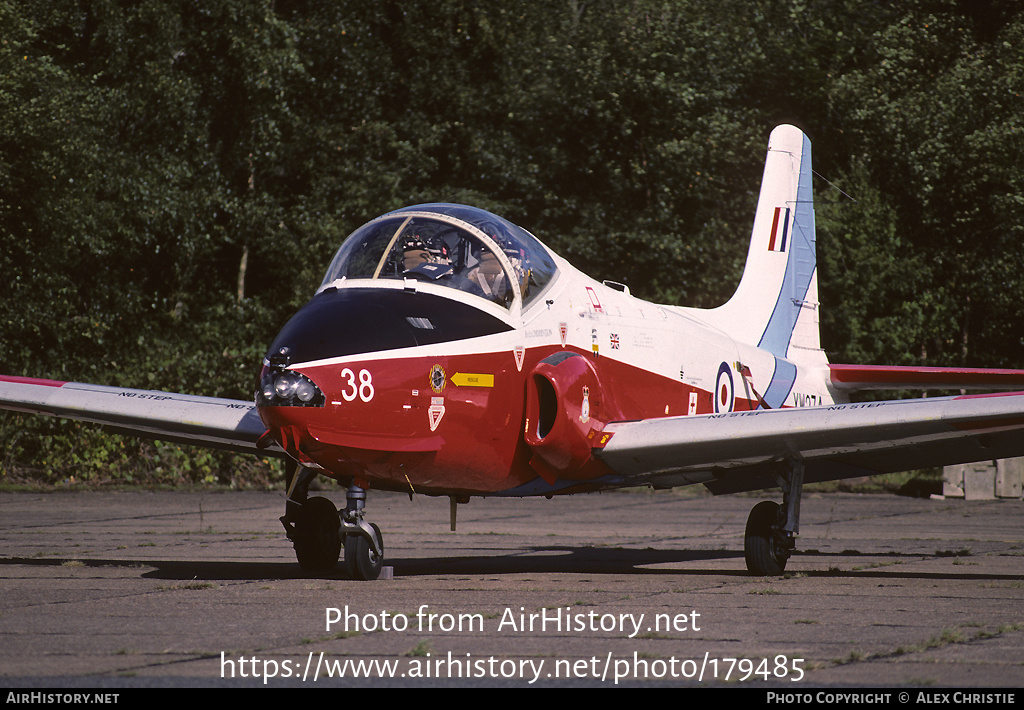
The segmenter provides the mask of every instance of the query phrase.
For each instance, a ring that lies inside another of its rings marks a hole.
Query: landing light
[[[258,404],[266,406],[323,406],[325,399],[321,391],[311,380],[300,373],[291,370],[271,369],[264,374],[256,397]]]

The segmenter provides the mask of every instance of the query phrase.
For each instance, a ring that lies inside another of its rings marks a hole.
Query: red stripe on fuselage
[[[532,385],[529,375],[541,359],[566,349],[551,345],[527,349],[521,371],[517,368],[513,351],[444,356],[367,360],[296,368],[316,383],[326,395],[325,407],[260,407],[260,415],[273,434],[285,428],[301,439],[296,445],[332,477],[365,476],[377,488],[435,494],[462,492],[469,494],[497,493],[521,486],[538,477],[530,462],[532,451],[524,441],[526,388]],[[595,358],[591,352],[573,349],[592,363],[601,381],[602,397],[590,396],[590,417],[597,432],[609,421],[686,415],[691,392],[697,392],[698,414],[712,411],[711,393],[607,357]],[[457,374],[493,375],[493,387],[459,386],[451,380]],[[607,475],[607,469],[592,460],[571,478],[582,481]],[[435,366],[445,371],[444,385],[435,392],[430,375]],[[737,396],[736,409],[751,409],[751,403]]]

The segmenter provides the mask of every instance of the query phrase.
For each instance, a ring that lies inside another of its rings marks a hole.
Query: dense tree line
[[[670,303],[712,307],[730,295],[742,269],[768,132],[779,122],[800,125],[814,143],[823,340],[832,361],[1024,367],[1024,248],[1024,12],[1014,0],[631,0],[391,1],[219,0],[0,0],[0,320],[0,362],[5,373],[249,398],[262,351],[290,313],[312,294],[333,251],[353,228],[388,209],[423,201],[461,201],[494,210],[520,224],[596,277],[626,282],[637,295]],[[4,471],[46,458],[50,437],[89,437],[6,414]],[[175,453],[95,436],[89,460],[130,469],[143,451],[155,467]],[[221,476],[222,459],[202,463],[202,476]],[[81,464],[64,458],[47,465],[68,471]]]

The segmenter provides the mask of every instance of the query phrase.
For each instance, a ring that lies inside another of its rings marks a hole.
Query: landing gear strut
[[[329,499],[321,497],[307,498],[309,486],[317,473],[303,466],[288,466],[288,495],[285,514],[281,519],[287,535],[293,543],[297,560],[303,569],[318,571],[330,570],[338,563],[343,545],[345,552],[345,564],[352,578],[362,580],[375,580],[379,576],[383,563],[383,538],[378,525],[363,521],[366,493],[365,489],[352,483],[348,488],[346,508],[341,513]]]
[[[384,554],[382,535],[377,524],[368,524],[363,519],[366,491],[353,483],[349,487],[347,493],[347,505],[342,514],[341,529],[345,535],[345,562],[350,574],[354,579],[367,580],[377,580],[382,567]]]
[[[753,508],[748,518],[745,531],[744,548],[747,569],[753,574],[760,576],[777,576],[782,574],[789,558],[795,548],[795,537],[799,530],[799,509],[804,473],[803,460],[795,459],[783,462],[778,478],[783,491],[783,502],[781,506],[772,501],[762,501]]]

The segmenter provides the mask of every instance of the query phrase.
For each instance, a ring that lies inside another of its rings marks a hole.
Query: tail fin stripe
[[[789,228],[790,217],[790,208],[776,207],[774,210],[773,221],[770,234],[770,239],[768,247],[769,251],[785,252]],[[779,229],[780,223],[782,228],[781,233],[781,238],[778,248],[776,248],[776,242],[779,235]]]
[[[774,211],[773,223],[771,230],[769,246],[768,247],[769,251],[775,251],[775,243],[781,208],[776,207]]]
[[[769,385],[764,394],[764,399],[771,408],[776,409],[782,408],[795,383],[797,368],[792,362],[776,357],[775,362],[775,370]]]

